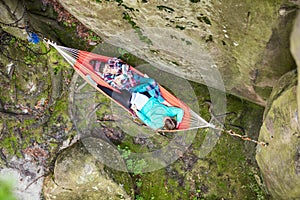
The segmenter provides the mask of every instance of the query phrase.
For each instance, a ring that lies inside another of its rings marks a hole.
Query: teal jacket
[[[148,100],[148,101],[143,107],[140,111],[137,112],[137,115],[146,125],[155,130],[160,129],[165,126],[164,125],[164,118],[167,117],[175,117],[178,125],[182,120],[184,113],[182,109],[175,107],[169,107],[161,103],[154,97],[153,97]]]

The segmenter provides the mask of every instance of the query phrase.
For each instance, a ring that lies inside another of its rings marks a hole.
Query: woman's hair
[[[91,64],[96,72],[103,73],[106,63],[99,60],[91,60],[89,63]]]
[[[172,130],[176,129],[177,121],[174,119],[169,117],[165,119],[165,123],[164,128],[168,130]]]

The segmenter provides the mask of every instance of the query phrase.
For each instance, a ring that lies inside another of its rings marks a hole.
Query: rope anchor
[[[221,129],[222,133],[226,133],[232,136],[238,137],[242,139],[243,140],[247,141],[251,141],[252,142],[260,145],[264,147],[268,146],[269,144],[264,142],[255,140],[250,138],[245,135],[243,136],[234,132],[233,130],[226,130],[222,129],[222,131]]]
[[[212,104],[210,102],[206,102],[209,106],[209,111],[211,115],[211,119],[210,122],[214,121],[218,124],[216,125],[212,123],[210,124],[214,125],[210,127],[210,128],[221,131],[221,133],[226,134],[228,134],[235,137],[238,137],[245,141],[249,141],[260,145],[263,147],[265,147],[269,145],[269,144],[264,142],[255,140],[251,138],[246,135],[242,135],[238,134],[232,130],[231,129],[227,130],[223,128],[224,126],[224,124],[220,122],[214,114],[212,110]],[[225,114],[226,116],[226,113]]]

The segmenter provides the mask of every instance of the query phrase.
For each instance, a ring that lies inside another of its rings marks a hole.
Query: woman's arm
[[[183,119],[184,113],[182,109],[181,108],[173,107],[169,107],[171,110],[172,115],[175,116],[176,116],[176,118],[177,124],[181,123],[182,119]]]
[[[131,108],[136,114],[139,119],[148,126],[152,128],[153,130],[155,126],[155,125],[148,117],[141,112],[137,110],[136,106],[134,105],[132,105]]]
[[[154,125],[150,119],[142,113],[139,111],[136,113],[139,118],[140,119],[148,126],[152,128]]]

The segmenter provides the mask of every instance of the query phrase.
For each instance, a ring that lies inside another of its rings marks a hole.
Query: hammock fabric
[[[78,74],[97,90],[101,92],[126,110],[131,114],[135,114],[134,113],[127,104],[126,101],[131,94],[127,91],[121,91],[113,87],[103,80],[102,76],[95,70],[99,65],[103,65],[109,61],[107,60],[113,59],[110,57],[104,56],[93,53],[70,48],[58,45],[48,40],[46,43],[54,47],[66,60],[74,69]],[[164,88],[159,85],[160,91],[163,98],[167,101],[173,106],[183,109],[184,113],[183,120],[179,125],[178,129],[174,130],[160,130],[158,131],[168,132],[188,130],[209,127],[214,128],[214,126],[206,121],[189,108],[187,105],[177,98]],[[129,70],[142,76],[143,74],[130,65]]]

